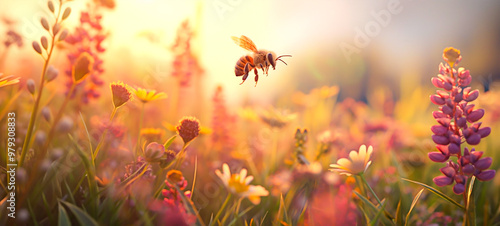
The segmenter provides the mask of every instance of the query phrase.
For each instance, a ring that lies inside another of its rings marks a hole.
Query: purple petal
[[[440,79],[436,77],[433,77],[431,80],[432,84],[437,88],[442,88],[444,87],[444,83],[443,80]]]
[[[444,82],[443,87],[444,89],[448,91],[452,90],[453,86],[452,84],[448,82]]]
[[[431,102],[437,105],[443,105],[445,104],[445,100],[441,97],[437,95],[431,95],[430,98]]]
[[[430,159],[431,160],[435,162],[444,162],[449,159],[449,156],[445,155],[440,152],[431,152],[427,154]]]
[[[483,138],[487,136],[491,133],[491,128],[489,127],[485,127],[480,129],[476,132],[479,134],[480,134],[481,138]]]
[[[469,102],[473,101],[478,98],[479,94],[479,92],[477,89],[473,91],[468,93],[465,98],[466,101]]]
[[[461,143],[461,139],[460,136],[454,134],[450,136],[449,137],[450,142],[457,144],[460,144]]]
[[[447,127],[440,125],[435,125],[431,127],[431,130],[434,134],[439,135],[445,135],[447,133],[448,129]]]
[[[473,148],[470,153],[470,157],[469,157],[471,162],[474,163],[475,163],[482,157],[483,153],[484,152],[479,151],[475,151],[475,149]]]
[[[482,109],[478,109],[473,111],[467,115],[467,121],[471,123],[475,122],[481,119],[484,115],[484,110]]]
[[[432,113],[434,118],[436,119],[443,118],[447,118],[447,115],[440,111],[435,111]]]
[[[433,179],[434,183],[438,186],[442,187],[443,186],[449,185],[453,183],[453,180],[451,178],[444,176],[439,176],[434,178]]]
[[[457,103],[463,100],[463,95],[461,93],[457,93],[459,94],[456,94],[453,100],[455,100],[453,101]]]
[[[450,154],[457,154],[461,152],[460,146],[455,143],[450,143],[448,147],[448,150]]]
[[[480,159],[475,163],[474,164],[475,168],[479,170],[483,170],[487,169],[491,166],[492,162],[492,158],[490,157],[485,158]]]
[[[432,139],[436,144],[447,145],[450,143],[449,139],[447,137],[443,136],[436,135],[432,135]],[[480,140],[480,137],[478,134],[479,138]]]
[[[449,115],[453,114],[453,109],[450,107],[446,105],[445,105],[441,107],[441,111],[446,114]]]
[[[470,84],[472,79],[470,75],[469,77],[468,77],[464,79],[458,79],[458,84],[463,87],[464,86],[468,86]]]
[[[474,173],[475,170],[473,166],[469,164],[465,165],[462,169],[464,173],[469,175],[473,173]]]
[[[447,166],[440,169],[440,171],[446,176],[451,178],[455,177],[456,173],[455,169],[453,167]]]
[[[457,126],[462,127],[460,128],[464,128],[465,127],[467,122],[466,118],[461,117],[461,119],[460,117],[457,121]]]
[[[495,176],[495,172],[496,174],[495,170],[486,170],[477,175],[477,178],[482,181],[488,181],[494,178]]]
[[[453,192],[458,195],[463,193],[465,190],[465,186],[463,184],[459,183],[457,183],[453,188]]]
[[[475,134],[470,135],[466,140],[468,144],[472,145],[476,145],[480,143],[481,137],[478,133],[473,133]]]

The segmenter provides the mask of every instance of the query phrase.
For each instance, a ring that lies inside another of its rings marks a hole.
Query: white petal
[[[242,170],[241,168],[240,175],[240,183],[244,183],[245,179],[247,175],[247,171],[244,167]]]
[[[353,150],[353,152],[352,150],[349,154],[349,158],[350,158],[352,162],[357,162],[359,158],[358,154],[357,152]]]
[[[248,185],[254,178],[253,176],[249,176],[245,179],[244,184]]]

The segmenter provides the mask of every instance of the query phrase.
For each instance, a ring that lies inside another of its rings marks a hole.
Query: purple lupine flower
[[[439,74],[431,79],[432,84],[436,87],[443,90],[437,90],[435,95],[430,96],[431,102],[439,106],[439,111],[434,111],[433,116],[439,124],[431,127],[433,133],[432,138],[439,152],[430,152],[428,155],[431,160],[435,162],[447,162],[447,166],[440,169],[441,173],[445,176],[438,176],[433,179],[434,183],[439,186],[443,186],[455,184],[453,188],[454,193],[459,194],[463,193],[469,177],[474,176],[483,181],[491,180],[495,175],[495,170],[488,170],[492,163],[491,157],[481,158],[484,152],[476,151],[473,147],[470,151],[467,147],[462,148],[463,144],[476,145],[480,143],[481,139],[487,137],[491,132],[491,128],[487,127],[481,127],[481,122],[477,122],[485,115],[484,109],[474,109],[475,105],[470,103],[478,98],[479,94],[478,90],[472,90],[468,86],[471,82],[471,76],[469,71],[461,67],[457,69],[453,69],[462,59],[460,51],[451,47],[447,47],[443,53],[443,59],[448,63],[439,65]],[[457,156],[456,163],[448,159],[452,156]]]

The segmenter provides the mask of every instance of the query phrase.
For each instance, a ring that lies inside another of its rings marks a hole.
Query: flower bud
[[[41,110],[41,113],[44,119],[48,122],[50,122],[52,118],[51,112],[50,109],[51,108],[45,107]]]
[[[467,115],[467,121],[471,123],[475,122],[481,119],[484,115],[484,113],[485,113],[483,109],[478,109],[473,111]]]
[[[462,67],[461,66],[458,70],[458,77],[461,79],[468,79],[466,78],[470,77],[470,73],[469,70],[466,70]]]
[[[476,145],[480,143],[481,137],[478,133],[475,133],[471,135],[467,138],[466,137],[466,142],[471,145]]]
[[[44,131],[40,131],[36,133],[35,138],[35,144],[38,146],[43,146],[46,141],[47,137],[45,132]]]
[[[145,151],[145,157],[146,161],[153,162],[158,162],[163,156],[165,152],[165,148],[163,145],[156,142],[151,142],[153,143],[148,144]]]
[[[495,176],[495,172],[496,174],[495,170],[486,170],[484,171],[483,171],[477,175],[475,176],[481,181],[488,181],[494,178]]]
[[[433,179],[433,180],[436,185],[441,187],[444,186],[452,184],[453,182],[452,178],[445,176],[438,176],[434,178]]]
[[[475,170],[474,168],[475,167],[469,164],[468,164],[466,165],[462,168],[462,169],[465,174],[469,175],[473,174]]]
[[[54,24],[52,32],[54,36],[57,35],[61,28],[61,25],[59,23],[55,23],[57,24]]]
[[[482,137],[480,138],[483,138],[487,136],[491,133],[491,128],[489,127],[485,127],[480,129],[476,132]]]
[[[472,79],[470,76],[464,79],[458,79],[458,85],[463,86],[461,87],[467,86],[471,83]]]
[[[49,82],[53,80],[57,77],[59,72],[56,68],[51,65],[49,65],[47,69],[47,71],[45,75],[45,78],[47,82]]]
[[[72,75],[74,83],[79,83],[83,81],[92,71],[93,63],[93,58],[88,53],[84,52],[77,58],[73,66],[72,71]]]
[[[42,54],[42,50],[39,43],[35,41],[33,41],[32,46],[35,51],[39,54]]]
[[[48,41],[46,37],[44,35],[43,37],[42,35],[41,40],[42,47],[46,50],[48,49]]]
[[[54,161],[58,159],[62,156],[63,156],[64,152],[61,148],[56,148],[52,150],[51,153],[50,157],[52,161]]]
[[[42,17],[41,20],[41,24],[44,29],[48,31],[49,31],[50,27],[48,22],[46,18],[44,17]]]
[[[453,113],[453,109],[450,107],[446,105],[445,105],[441,107],[442,112],[448,115],[452,115]]]
[[[477,89],[471,92],[468,92],[464,97],[464,99],[468,102],[469,102],[473,101],[477,99],[479,95],[479,91]]]
[[[452,90],[453,86],[452,84],[448,82],[444,82],[443,87],[445,90],[450,91]]]
[[[49,10],[53,13],[55,12],[55,8],[53,2],[49,0],[48,2],[48,6]]]
[[[446,127],[448,127],[450,124],[451,120],[448,118],[440,118],[436,119],[437,122]]]
[[[439,79],[440,78],[433,77],[431,80],[432,84],[437,88],[444,88],[444,84],[443,80]]]
[[[465,127],[467,122],[466,118],[462,117],[460,118],[458,118],[457,122],[457,126],[463,128]]]
[[[17,167],[16,178],[17,181],[15,182],[20,182],[20,184],[24,184],[26,182],[28,177],[26,169],[24,167],[20,167],[18,169]]]
[[[431,95],[430,98],[431,102],[437,105],[443,105],[445,104],[445,100],[441,97],[437,95]]]
[[[71,12],[71,8],[69,7],[67,7],[64,11],[63,13],[62,20],[64,20],[69,16]]]
[[[64,29],[61,33],[58,39],[58,41],[62,41],[65,40],[68,34],[68,29]]]
[[[28,79],[26,83],[27,88],[29,92],[33,95],[35,94],[35,83],[33,79]]]
[[[475,163],[474,164],[475,168],[479,170],[483,170],[487,169],[491,166],[492,162],[492,158],[491,157],[488,157],[480,159]]]
[[[461,149],[460,150],[460,145],[456,143],[450,143],[448,147],[448,150],[450,154],[456,154],[460,153]]]
[[[464,194],[465,188],[464,184],[460,183],[456,183],[454,187],[453,188],[453,192],[458,195],[462,194],[463,192]]]
[[[66,116],[62,118],[57,125],[56,130],[57,132],[62,133],[66,133],[70,132],[73,127],[73,121],[70,117]]]
[[[431,127],[431,130],[434,134],[439,135],[444,135],[448,132],[448,128],[441,125],[435,125]]]
[[[432,135],[432,139],[436,144],[447,145],[450,143],[449,139],[447,137],[438,135]]]
[[[437,162],[444,162],[448,160],[449,158],[449,156],[445,155],[440,152],[431,152],[427,154],[429,155],[428,156],[432,161]]]
[[[440,111],[435,111],[432,113],[434,118],[437,119],[443,118],[447,118],[447,115]]]

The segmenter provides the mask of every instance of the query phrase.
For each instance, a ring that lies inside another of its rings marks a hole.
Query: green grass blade
[[[381,201],[383,202],[382,205],[381,209],[378,212],[375,216],[370,223],[371,226],[377,225],[375,224],[379,221],[378,220],[382,214],[384,212],[385,208],[387,202]]]
[[[419,182],[411,180],[404,178],[400,178],[403,180],[420,185],[424,187],[433,193],[437,195],[441,198],[455,205],[463,210],[465,210],[465,207],[461,205],[457,202],[451,198],[440,191],[426,184]]]
[[[367,198],[356,191],[353,191],[358,198],[360,198],[363,203],[365,203],[365,207],[366,205],[372,213],[373,212],[375,214],[379,212],[379,209],[370,201]],[[392,225],[394,224],[390,219],[389,220],[385,214],[383,215],[385,216],[381,219],[383,220],[385,225]],[[384,212],[383,209],[381,210]],[[369,220],[368,223],[370,222]]]
[[[164,144],[165,150],[169,150],[168,149],[173,142],[177,136],[178,135],[174,135],[168,139]]]
[[[71,224],[71,222],[68,216],[66,211],[59,201],[58,208],[58,226],[70,226]]]
[[[89,215],[81,209],[78,207],[74,205],[67,202],[61,200],[60,203],[62,203],[73,215],[79,223],[81,225],[89,226],[93,225],[98,226],[98,223]]]
[[[397,206],[396,210],[395,219],[396,225],[403,225],[402,218],[402,210],[401,212],[402,199],[400,199]]]
[[[409,210],[406,216],[405,221],[405,225],[409,225],[408,224],[410,217],[412,211],[419,199],[421,195],[425,189],[426,188],[422,188],[415,196],[413,200]]]
[[[467,198],[468,202],[467,203],[466,210],[466,214],[468,214],[468,217],[469,225],[476,225],[476,218],[475,207],[476,205],[474,197],[472,194],[476,177],[474,176],[473,175],[469,183]]]
[[[234,218],[228,225],[229,226],[234,225],[237,221],[239,219],[245,214],[253,208],[255,206],[250,206],[244,210],[237,215],[238,216]]]
[[[179,194],[187,212],[192,214],[196,216],[197,218],[196,226],[197,225],[205,226],[204,222],[202,220],[192,201],[185,196],[183,190],[182,192],[176,184],[175,187],[175,188]]]

